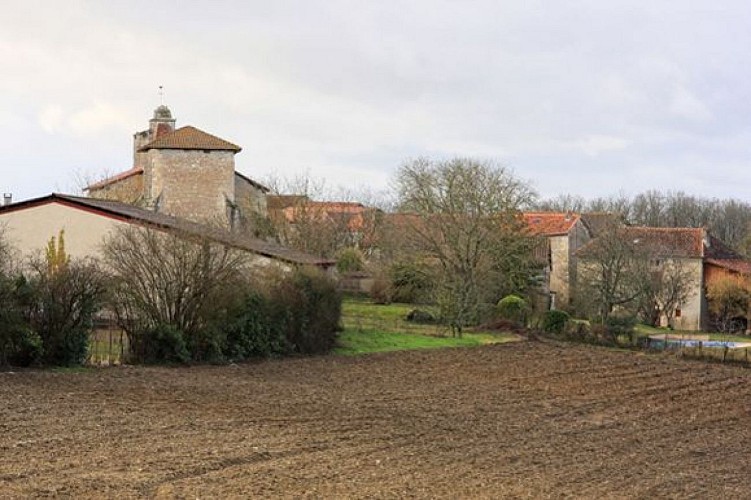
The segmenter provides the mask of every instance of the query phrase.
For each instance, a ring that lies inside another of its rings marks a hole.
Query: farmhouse
[[[751,270],[751,263],[711,235],[703,228],[621,227],[617,233],[618,237],[641,255],[649,258],[652,271],[656,273],[665,272],[679,268],[687,276],[690,287],[688,297],[673,310],[673,327],[683,330],[703,330],[709,327],[708,302],[706,296],[707,285],[713,280],[727,274],[749,274]],[[580,263],[579,275],[596,264],[593,260],[594,251],[599,240],[595,239],[577,252]],[[665,327],[667,319],[662,316],[661,321]]]
[[[249,252],[253,255],[257,264],[308,265],[329,268],[334,262],[318,258],[249,236],[249,232],[243,230],[243,223],[256,214],[265,216],[267,188],[235,170],[234,156],[242,148],[191,126],[174,129],[175,121],[166,105],[155,110],[149,129],[133,135],[134,167],[86,188],[88,198],[57,193],[0,207],[0,221],[10,242],[25,255],[43,248],[51,237],[64,230],[68,254],[78,257],[99,255],[101,242],[114,228],[124,225],[136,225],[205,238]]]

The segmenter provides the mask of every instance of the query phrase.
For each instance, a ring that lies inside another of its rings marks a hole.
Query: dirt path
[[[751,491],[751,370],[593,348],[539,343],[521,343],[475,348],[396,353],[355,358],[331,357],[266,362],[244,366],[180,368],[116,368],[77,373],[27,372],[0,375],[0,496],[153,497],[191,496],[302,497],[546,497],[748,497]]]

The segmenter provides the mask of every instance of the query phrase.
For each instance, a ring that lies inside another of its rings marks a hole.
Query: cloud
[[[19,183],[15,192],[36,192],[44,182],[65,184],[73,166],[89,171],[128,164],[131,133],[144,128],[158,102],[157,85],[165,85],[167,102],[180,125],[191,124],[244,146],[238,160],[249,172],[326,172],[332,185],[360,179],[382,184],[405,158],[423,155],[473,155],[504,160],[548,191],[556,189],[592,193],[653,187],[638,168],[649,165],[676,190],[722,184],[728,195],[746,196],[738,184],[719,182],[750,159],[751,74],[751,13],[744,2],[699,0],[637,4],[624,0],[574,3],[417,0],[371,2],[329,1],[291,2],[222,1],[214,13],[201,2],[74,2],[69,5],[42,1],[10,2],[0,18],[0,151],[4,151],[2,175]],[[9,177],[10,165],[35,165],[23,176]],[[46,139],[43,151],[36,147],[40,134]]]
[[[40,125],[45,132],[51,134],[59,131],[64,123],[64,113],[62,107],[55,105],[50,105],[45,107],[40,111],[38,120]]]
[[[81,136],[92,137],[101,133],[102,129],[109,128],[114,128],[124,132],[129,131],[129,113],[122,107],[109,102],[95,101],[89,105],[72,113],[67,120],[71,132],[76,135]]]
[[[705,104],[686,88],[680,87],[675,90],[671,96],[669,108],[671,112],[680,117],[697,122],[703,122],[712,119],[712,114]]]
[[[576,142],[576,146],[589,157],[596,157],[604,152],[608,152],[622,150],[626,148],[630,145],[631,141],[623,138],[609,136],[595,135],[590,135],[583,139]]]

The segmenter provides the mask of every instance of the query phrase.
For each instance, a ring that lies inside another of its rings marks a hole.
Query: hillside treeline
[[[715,236],[736,250],[748,256],[751,252],[751,241],[749,241],[749,226],[751,222],[751,204],[735,199],[726,199],[708,198],[692,195],[679,191],[668,191],[650,190],[631,197],[624,195],[617,195],[587,199],[580,196],[563,195],[550,199],[540,201],[537,206],[538,210],[585,212],[602,212],[619,213],[628,224],[656,227],[706,227]]]

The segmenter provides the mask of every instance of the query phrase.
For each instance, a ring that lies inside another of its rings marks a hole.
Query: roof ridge
[[[224,150],[238,152],[243,148],[239,146],[191,125],[185,125],[159,137],[139,148],[138,151],[146,151],[152,149],[176,149],[199,150]]]
[[[143,167],[138,166],[134,166],[134,167],[91,184],[83,189],[86,190],[99,189],[115,182],[125,179],[143,172]]]
[[[706,228],[700,227],[673,227],[651,226],[626,226],[622,229],[636,229],[643,230],[666,231],[702,231]]]

